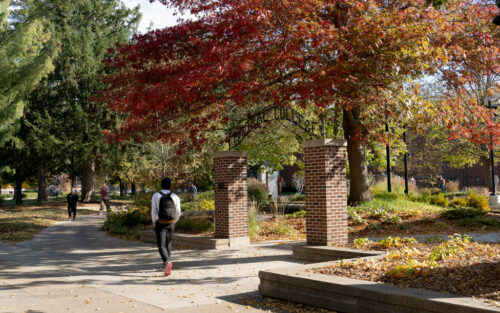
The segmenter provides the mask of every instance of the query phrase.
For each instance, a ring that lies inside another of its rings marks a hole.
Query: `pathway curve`
[[[290,244],[272,243],[253,245],[249,249],[216,251],[212,250],[181,250],[173,252],[173,273],[165,279],[160,271],[161,261],[155,246],[139,242],[122,240],[108,236],[99,229],[104,220],[104,216],[84,216],[73,222],[61,222],[44,230],[31,241],[12,246],[0,246],[0,312],[83,312],[159,312],[163,311],[174,312],[255,312],[259,309],[241,305],[242,299],[255,297],[259,281],[258,271],[297,264],[292,258]]]

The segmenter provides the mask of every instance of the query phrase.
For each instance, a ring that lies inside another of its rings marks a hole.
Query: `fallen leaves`
[[[467,237],[451,236],[445,242],[419,243],[408,241],[403,245],[388,248],[388,255],[384,259],[376,260],[357,260],[347,262],[343,261],[331,266],[313,269],[312,272],[384,283],[391,283],[401,287],[410,287],[437,291],[466,296],[471,296],[500,302],[500,243],[482,244],[468,241]],[[381,249],[380,245],[374,242],[365,244],[364,248]]]

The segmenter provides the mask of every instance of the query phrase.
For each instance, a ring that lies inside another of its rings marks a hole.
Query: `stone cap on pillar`
[[[232,151],[220,151],[222,152],[218,152],[214,153],[213,157],[215,158],[232,157],[247,157],[248,152]]]
[[[316,140],[312,140],[304,141],[303,144],[303,148],[308,148],[324,146],[337,146],[346,147],[347,145],[347,141],[342,139],[320,139]]]

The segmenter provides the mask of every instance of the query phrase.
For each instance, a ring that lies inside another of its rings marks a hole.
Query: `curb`
[[[337,311],[349,313],[438,313],[442,312],[465,313],[485,313],[500,312],[500,308],[480,300],[427,290],[411,288],[400,288],[393,285],[315,273],[306,271],[309,269],[328,266],[340,262],[338,261],[325,262],[271,270],[259,272],[260,283],[259,292],[265,296],[311,305]],[[335,255],[337,259],[342,256],[346,249],[338,249],[322,246],[319,252],[325,254],[324,250],[331,250],[330,254]],[[350,260],[380,258],[384,255],[368,256],[366,251],[360,251],[359,257]],[[318,249],[318,247],[309,247],[300,246],[294,248],[294,258],[296,249]],[[352,255],[356,250],[350,249],[346,252]]]

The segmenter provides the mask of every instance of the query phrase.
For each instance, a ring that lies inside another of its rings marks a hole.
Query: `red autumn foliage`
[[[216,121],[224,123],[231,116],[235,107],[250,107],[264,104],[314,106],[320,109],[327,106],[339,106],[345,110],[360,109],[363,124],[357,132],[359,138],[382,125],[386,113],[396,121],[409,116],[408,111],[415,110],[413,117],[418,117],[419,108],[404,107],[397,96],[407,78],[431,73],[447,60],[446,47],[450,47],[455,25],[447,19],[446,12],[427,5],[424,0],[397,0],[393,1],[371,0],[296,0],[292,1],[246,0],[233,1],[225,0],[161,0],[164,4],[199,15],[199,19],[134,37],[131,44],[115,48],[115,53],[106,61],[115,73],[106,78],[108,88],[101,96],[111,108],[126,113],[129,117],[115,138],[133,136],[138,140],[189,140],[195,144],[203,140],[203,131],[214,129]],[[447,118],[450,127],[455,127],[457,122]],[[457,106],[449,105],[449,110],[458,111]]]
[[[455,9],[454,14],[449,17],[449,26],[452,30],[450,42],[444,47],[447,52],[449,61],[439,69],[447,85],[448,94],[440,112],[451,132],[451,138],[464,137],[474,143],[491,145],[492,140],[498,145],[500,141],[500,119],[494,119],[494,111],[486,108],[489,100],[500,101],[500,28],[490,22],[499,12],[498,8],[490,1],[464,1],[452,0],[448,5]]]

